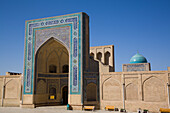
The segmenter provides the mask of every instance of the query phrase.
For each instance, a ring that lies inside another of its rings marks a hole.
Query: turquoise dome
[[[133,63],[147,63],[147,61],[145,57],[138,53],[137,54],[133,56],[130,60],[131,65]]]

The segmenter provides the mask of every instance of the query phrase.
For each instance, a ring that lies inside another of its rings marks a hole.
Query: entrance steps
[[[35,107],[38,108],[36,107],[45,108],[52,108],[63,109],[67,109],[67,105],[63,105],[55,103],[45,103],[41,104],[36,104]]]
[[[57,105],[58,106],[42,106],[38,108],[43,108],[54,109],[52,108],[58,109],[62,109],[66,110],[67,108],[67,106],[65,105],[61,106]]]

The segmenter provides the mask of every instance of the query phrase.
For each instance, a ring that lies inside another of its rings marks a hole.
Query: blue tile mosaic
[[[74,50],[73,55],[75,57],[77,57],[77,38],[72,39],[74,40],[73,42],[74,44],[74,48],[73,46]]]
[[[52,37],[60,41],[66,46],[69,51],[70,47],[70,27],[68,26],[61,27],[59,26],[54,26],[56,27],[46,28],[47,27],[43,28],[39,28],[35,29],[36,35],[35,37],[37,37],[35,40],[36,44],[35,49],[35,53],[39,48],[40,46]]]
[[[30,61],[32,56],[31,55],[32,45],[30,41],[28,44],[28,60]]]
[[[73,69],[73,85],[76,86],[77,84],[77,66],[74,66]]]
[[[27,86],[26,90],[29,91],[31,90],[29,88],[31,84],[30,77],[31,79],[31,70],[29,69],[27,69],[27,80],[26,84],[27,82],[26,88]]]

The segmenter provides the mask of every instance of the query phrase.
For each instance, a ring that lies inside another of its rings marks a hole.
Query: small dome
[[[130,63],[147,63],[147,61],[145,57],[138,53],[137,54],[133,56],[130,60]]]

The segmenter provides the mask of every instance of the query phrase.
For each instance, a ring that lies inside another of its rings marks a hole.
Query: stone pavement
[[[39,107],[32,109],[28,108],[12,107],[0,107],[0,113],[120,113],[118,112],[110,111],[100,110],[96,110],[93,112],[94,111],[89,111],[73,110],[66,110],[66,107],[65,106],[61,107],[57,106],[49,107],[50,106],[46,107]]]

